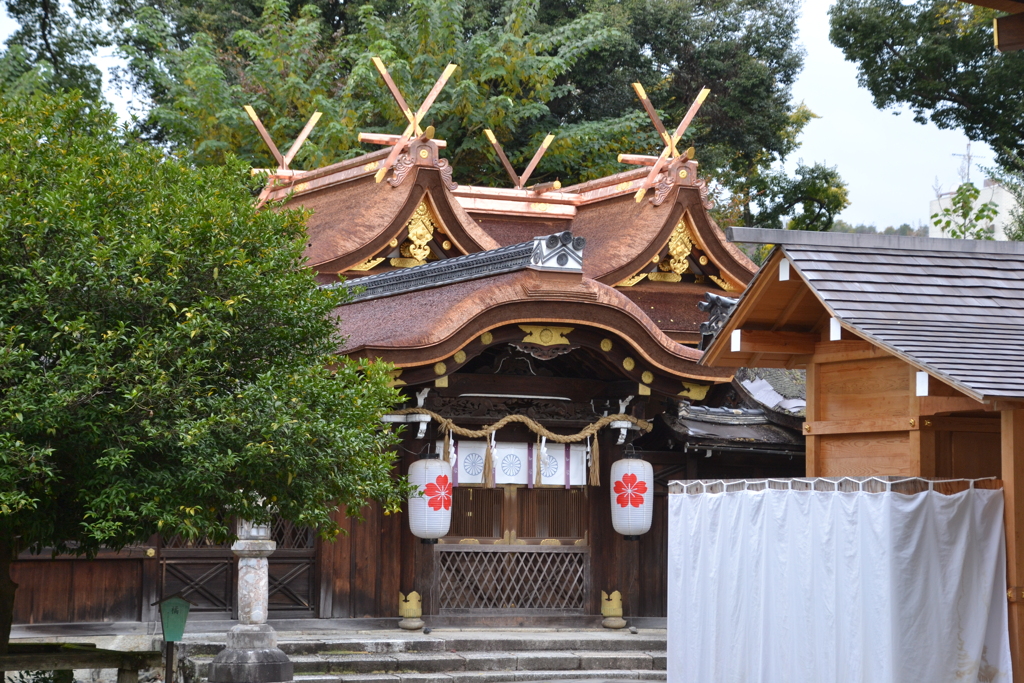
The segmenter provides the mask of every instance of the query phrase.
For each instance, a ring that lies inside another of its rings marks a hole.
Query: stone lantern
[[[209,683],[282,683],[293,680],[294,666],[285,653],[278,648],[276,632],[267,623],[269,596],[268,558],[276,548],[276,542],[271,539],[270,526],[256,526],[246,521],[240,521],[237,540],[231,547],[238,559],[238,586],[237,590],[238,622],[227,634],[227,647],[216,656],[210,667]]]

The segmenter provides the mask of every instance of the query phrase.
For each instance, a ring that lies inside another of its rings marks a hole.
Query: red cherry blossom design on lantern
[[[636,475],[627,473],[623,475],[622,479],[614,483],[614,492],[618,494],[616,501],[621,507],[633,506],[638,507],[643,506],[644,498],[643,494],[647,493],[647,484],[643,481],[638,481]]]
[[[450,509],[452,500],[452,486],[447,475],[439,475],[436,479],[436,483],[428,483],[425,487],[424,493],[428,498],[428,506],[438,512],[442,507],[446,510]]]

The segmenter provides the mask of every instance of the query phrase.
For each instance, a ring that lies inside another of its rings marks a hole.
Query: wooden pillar
[[[916,392],[917,371],[916,367],[908,365],[907,369],[909,374],[909,417],[918,428],[909,430],[909,437],[910,457],[915,463],[914,467],[918,476],[932,478],[936,476],[936,436],[935,431],[930,429],[926,430],[921,422],[921,401]]]
[[[818,408],[818,364],[813,362],[807,363],[806,374],[806,386],[805,393],[806,397],[805,420],[808,423],[814,422],[820,419]],[[818,436],[811,434],[805,434],[806,463],[805,470],[805,477],[819,477],[818,450]]]
[[[1010,645],[1015,683],[1024,683],[1024,604],[1019,587],[1024,586],[1024,410],[1001,410],[1001,468],[1005,505],[1004,522],[1005,526],[1007,561],[1007,584],[1016,599],[1008,604]],[[1021,489],[1021,496],[1017,496],[1018,485]]]

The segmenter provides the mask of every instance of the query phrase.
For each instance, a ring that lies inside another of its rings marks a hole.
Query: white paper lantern
[[[611,504],[613,529],[630,540],[637,540],[640,535],[646,533],[651,527],[653,511],[654,479],[653,466],[640,458],[624,458],[613,463],[611,469]]]
[[[408,501],[408,514],[411,533],[420,538],[434,541],[448,534],[451,520],[452,494],[452,469],[449,463],[440,459],[436,453],[412,463],[409,469],[409,480],[423,495],[411,495]]]

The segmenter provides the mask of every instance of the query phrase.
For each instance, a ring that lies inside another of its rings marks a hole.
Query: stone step
[[[279,636],[279,648],[290,656],[306,654],[326,654],[426,652],[562,651],[662,651],[667,647],[664,632],[631,634],[627,631],[613,632],[529,632],[525,633],[493,632],[465,632],[453,631],[403,636],[380,635],[375,636],[287,638]],[[187,656],[204,655],[215,656],[224,646],[224,634],[189,634],[188,639],[182,643],[182,653]]]
[[[666,680],[667,676],[666,671],[642,670],[557,670],[539,671],[474,671],[439,673],[428,673],[358,674],[334,676],[296,676],[295,683],[486,683],[501,683],[513,681],[550,681],[573,680],[602,681],[606,683],[628,680]]]
[[[497,672],[556,671],[663,671],[666,667],[665,651],[619,651],[611,652],[589,651],[495,651],[491,652],[397,652],[385,654],[375,653],[323,653],[315,655],[290,655],[296,674],[327,676],[362,674],[438,673],[486,671]],[[190,658],[193,668],[192,680],[206,678],[212,657],[205,655]]]

